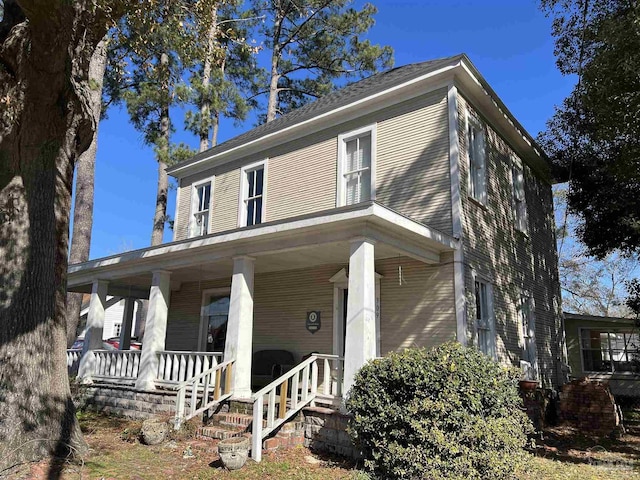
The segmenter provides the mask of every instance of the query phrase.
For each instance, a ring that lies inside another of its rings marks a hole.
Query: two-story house
[[[261,351],[288,351],[299,366],[289,370],[288,384],[276,390],[292,408],[347,392],[356,371],[368,360],[405,347],[430,347],[452,340],[474,346],[505,365],[524,366],[547,387],[562,384],[564,362],[551,183],[547,159],[464,54],[396,68],[350,85],[275,120],[258,127],[168,169],[178,183],[174,242],[69,266],[68,286],[71,291],[92,292],[88,336],[102,328],[106,295],[150,299],[141,354],[122,352],[119,362],[105,358],[113,353],[93,352],[82,375],[103,380],[116,377],[146,392],[171,382],[186,382],[208,369],[218,369],[216,398],[257,399],[252,383],[253,353]],[[276,388],[257,403],[273,418]],[[194,400],[192,413],[206,403]],[[100,347],[85,341],[88,351]],[[279,407],[279,417],[290,415]]]

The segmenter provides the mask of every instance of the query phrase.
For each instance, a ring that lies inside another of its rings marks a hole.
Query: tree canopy
[[[259,30],[271,58],[265,75],[270,79],[264,93],[268,93],[266,121],[271,121],[279,114],[284,114],[332,90],[337,79],[357,78],[393,66],[392,47],[375,45],[365,38],[366,33],[375,23],[373,17],[377,11],[374,5],[366,3],[359,11],[352,7],[352,0],[253,0],[254,14],[265,18]]]
[[[591,254],[601,258],[616,250],[628,255],[640,251],[640,75],[640,3],[632,0],[542,0],[542,9],[553,18],[553,31],[557,64],[562,73],[578,75],[578,81],[572,93],[557,110],[540,137],[541,143],[553,161],[557,178],[569,181],[568,202],[570,210],[579,216],[577,232]]]

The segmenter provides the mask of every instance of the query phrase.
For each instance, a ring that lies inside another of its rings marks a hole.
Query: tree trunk
[[[168,159],[170,140],[169,94],[169,56],[165,53],[160,54],[160,67],[164,72],[164,78],[161,86],[162,92],[161,96],[165,103],[161,108],[160,121],[160,147],[163,151],[158,160],[158,176],[156,204],[151,241],[152,246],[161,244],[163,240],[164,227],[166,220],[166,213],[168,189],[168,177],[166,171],[166,159]]]
[[[266,119],[267,123],[275,119],[276,117],[278,105],[278,86],[280,75],[278,70],[281,53],[280,46],[280,34],[282,26],[282,22],[284,21],[283,14],[280,8],[278,8],[276,14],[274,22],[274,30],[273,47],[271,59],[270,79],[269,94]]]
[[[212,140],[211,145],[212,147],[217,145],[217,141],[219,129],[219,113],[216,111],[212,117]]]
[[[20,462],[38,460],[49,455],[82,454],[87,450],[75,416],[66,367],[66,328],[65,309],[69,219],[74,163],[78,155],[89,147],[95,126],[90,110],[90,94],[88,75],[90,57],[106,31],[107,21],[102,12],[89,2],[5,0],[5,13],[0,26],[0,99],[6,99],[0,111],[0,267],[0,475],[5,475],[8,468]],[[123,5],[112,4],[114,15]],[[55,472],[49,471],[49,478],[56,478]]]
[[[74,217],[69,260],[70,264],[85,262],[89,259],[93,217],[95,161],[97,149],[98,127],[101,115],[102,97],[102,88],[107,59],[107,44],[108,38],[106,35],[98,45],[91,59],[89,67],[89,73],[91,109],[96,128],[89,148],[79,156],[76,168],[76,193],[74,207]],[[67,347],[71,347],[77,336],[78,327],[83,294],[69,292],[67,296]]]
[[[266,121],[268,123],[276,118],[278,103],[278,84],[280,77],[278,70],[279,54],[276,45],[272,54],[270,78],[269,95],[268,101]]]
[[[203,92],[202,103],[200,109],[200,122],[201,126],[200,131],[200,141],[199,152],[209,149],[209,138],[211,111],[211,102],[209,89],[210,85],[212,65],[216,48],[216,39],[218,26],[217,23],[217,9],[212,8],[210,21],[211,23],[207,35],[207,51],[204,59],[202,85]]]

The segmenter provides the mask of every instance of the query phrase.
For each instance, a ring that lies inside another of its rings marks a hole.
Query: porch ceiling
[[[323,264],[348,263],[350,251],[349,240],[358,237],[367,237],[376,241],[375,254],[376,260],[404,255],[412,257],[427,263],[438,263],[440,254],[455,249],[456,240],[400,215],[375,203],[371,202],[280,222],[273,222],[248,228],[158,246],[69,266],[68,287],[70,291],[89,292],[94,279],[109,279],[109,294],[145,298],[148,294],[153,270],[166,270],[171,272],[172,289],[178,289],[183,282],[229,277],[233,274],[233,256],[248,255],[256,258],[255,269],[257,273],[304,268]]]

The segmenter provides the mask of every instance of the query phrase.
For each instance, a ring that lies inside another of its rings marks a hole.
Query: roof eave
[[[214,153],[195,162],[178,164],[167,169],[167,173],[177,178],[199,173],[213,167],[222,165],[302,137],[340,122],[345,122],[366,114],[445,86],[456,79],[464,91],[474,93],[475,100],[484,100],[483,113],[493,110],[492,121],[499,126],[500,134],[511,141],[526,161],[551,183],[555,182],[550,173],[550,160],[534,139],[513,115],[466,55],[453,57],[450,63],[430,72],[377,93],[334,109],[317,116],[264,135],[246,143],[222,152]]]
[[[261,151],[301,137],[324,128],[335,124],[337,120],[344,122],[358,117],[362,115],[428,92],[430,90],[422,90],[417,88],[425,84],[432,84],[431,89],[443,88],[453,77],[453,70],[460,66],[460,59],[456,58],[449,64],[430,72],[377,93],[334,109],[317,116],[294,124],[228,150],[205,157],[196,162],[176,165],[167,168],[167,173],[178,178],[200,172],[209,168],[227,163],[247,155]]]

